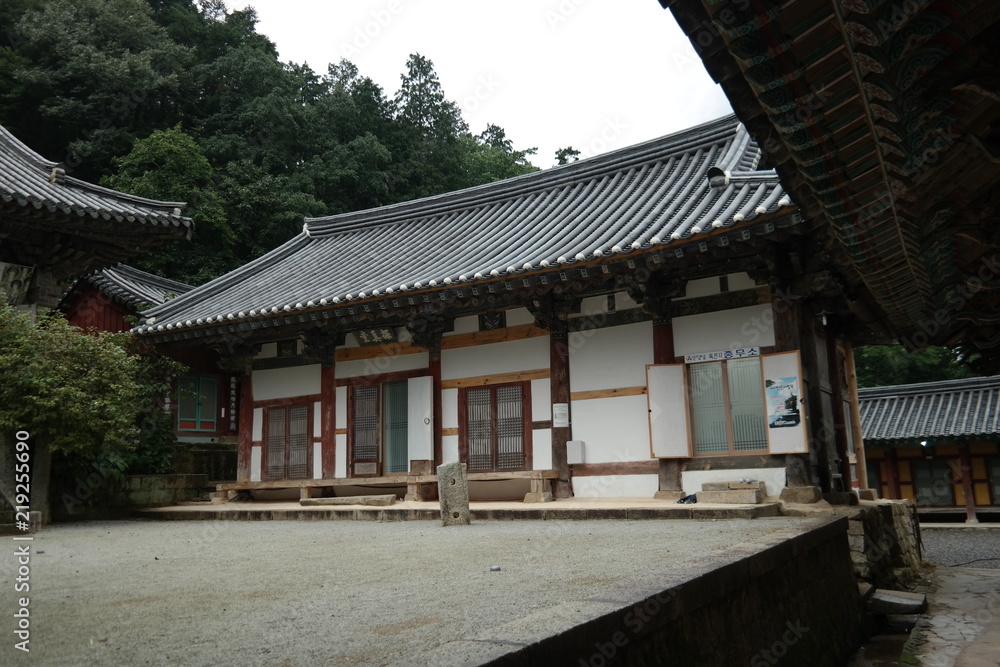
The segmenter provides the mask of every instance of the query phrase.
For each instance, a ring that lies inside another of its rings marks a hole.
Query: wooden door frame
[[[290,413],[292,409],[302,407],[306,408],[306,427],[307,439],[306,472],[305,479],[311,479],[314,475],[312,449],[316,437],[313,433],[314,402],[301,402],[294,399],[277,401],[265,406],[263,410],[262,431],[262,461],[261,480],[266,481],[273,481],[268,474],[269,427],[270,423],[270,411],[276,409],[283,409],[286,413],[284,441],[284,458],[283,465],[285,474],[282,480],[293,479],[288,477],[289,459],[289,431],[291,422]]]
[[[508,386],[520,386],[522,390],[522,436],[524,463],[522,470],[533,470],[532,413],[531,380],[520,381],[464,387],[459,388],[458,401],[458,414],[459,418],[458,435],[459,440],[458,445],[459,461],[468,464],[468,456],[467,391],[488,388],[491,392],[491,418],[495,424],[496,418],[496,389]],[[496,454],[494,441],[493,446],[494,454]]]

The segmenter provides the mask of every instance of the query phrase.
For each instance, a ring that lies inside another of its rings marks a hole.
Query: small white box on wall
[[[581,464],[585,463],[584,458],[584,441],[580,440],[571,440],[567,442],[567,459],[569,464]]]

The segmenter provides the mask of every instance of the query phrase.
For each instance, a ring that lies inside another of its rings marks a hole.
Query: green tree
[[[942,347],[928,347],[918,352],[909,353],[901,344],[878,346],[867,346],[855,349],[855,362],[859,387],[868,387],[918,383],[972,377],[976,375],[969,367],[960,351]]]
[[[74,174],[93,181],[107,170],[113,157],[128,152],[136,136],[146,135],[154,128],[172,125],[178,118],[184,82],[191,60],[190,50],[172,41],[164,29],[155,23],[149,6],[141,0],[52,0],[24,13],[12,33],[17,45],[16,53],[3,59],[8,67],[0,68],[1,86],[19,97],[5,101],[6,113],[32,119],[19,124],[19,137],[43,155],[65,162]]]
[[[115,160],[116,174],[102,179],[102,185],[139,196],[189,203],[186,213],[196,222],[192,240],[172,242],[136,261],[139,268],[183,282],[199,284],[238,266],[239,262],[235,253],[237,239],[227,220],[222,201],[215,189],[213,178],[214,171],[195,140],[183,131],[179,124],[171,129],[154,131],[149,137],[136,142],[129,154]]]
[[[571,146],[561,148],[556,151],[555,156],[558,165],[564,165],[579,160],[581,152]]]
[[[86,335],[57,316],[42,317],[35,323],[28,314],[7,306],[0,306],[0,374],[5,378],[0,387],[0,454],[5,459],[0,466],[0,490],[10,502],[14,497],[12,456],[14,444],[11,435],[19,431],[29,432],[32,447],[31,509],[42,511],[44,521],[49,517],[48,486],[52,452],[94,453],[103,450],[128,450],[135,447],[139,434],[137,418],[144,408],[136,375],[139,362],[124,346],[121,334]]]

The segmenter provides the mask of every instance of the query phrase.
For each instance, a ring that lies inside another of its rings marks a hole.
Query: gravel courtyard
[[[782,518],[714,521],[543,521],[481,522],[465,527],[444,528],[434,522],[194,522],[97,522],[49,527],[34,537],[30,568],[31,655],[13,649],[9,640],[0,649],[0,663],[42,665],[426,665],[429,652],[449,641],[488,632],[490,628],[566,602],[598,597],[602,591],[640,578],[684,576],[685,571],[703,571],[706,563],[758,550],[769,534],[813,523],[809,520]],[[4,589],[0,616],[11,626],[2,632],[10,638],[17,596],[10,585],[17,575],[13,543],[7,539],[0,565]]]
[[[1000,528],[948,528],[944,529],[932,528],[921,528],[924,560],[945,567],[962,566],[984,569],[1000,569]]]

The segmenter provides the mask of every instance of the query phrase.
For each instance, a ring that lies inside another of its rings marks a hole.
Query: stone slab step
[[[300,506],[326,506],[349,505],[380,506],[385,506],[394,505],[397,496],[390,494],[385,495],[353,496],[349,496],[329,498],[304,498],[299,501]]]
[[[741,482],[739,481],[729,481],[727,482],[708,482],[702,483],[702,491],[718,491],[741,490],[754,490],[759,489],[766,494],[766,484],[762,481]]]
[[[927,607],[926,594],[902,591],[879,589],[872,596],[868,602],[868,609],[873,613],[888,615],[893,614],[905,615],[922,613]]]
[[[696,494],[698,503],[739,504],[760,504],[763,500],[765,496],[765,492],[761,489],[748,489],[744,490],[704,490]]]

